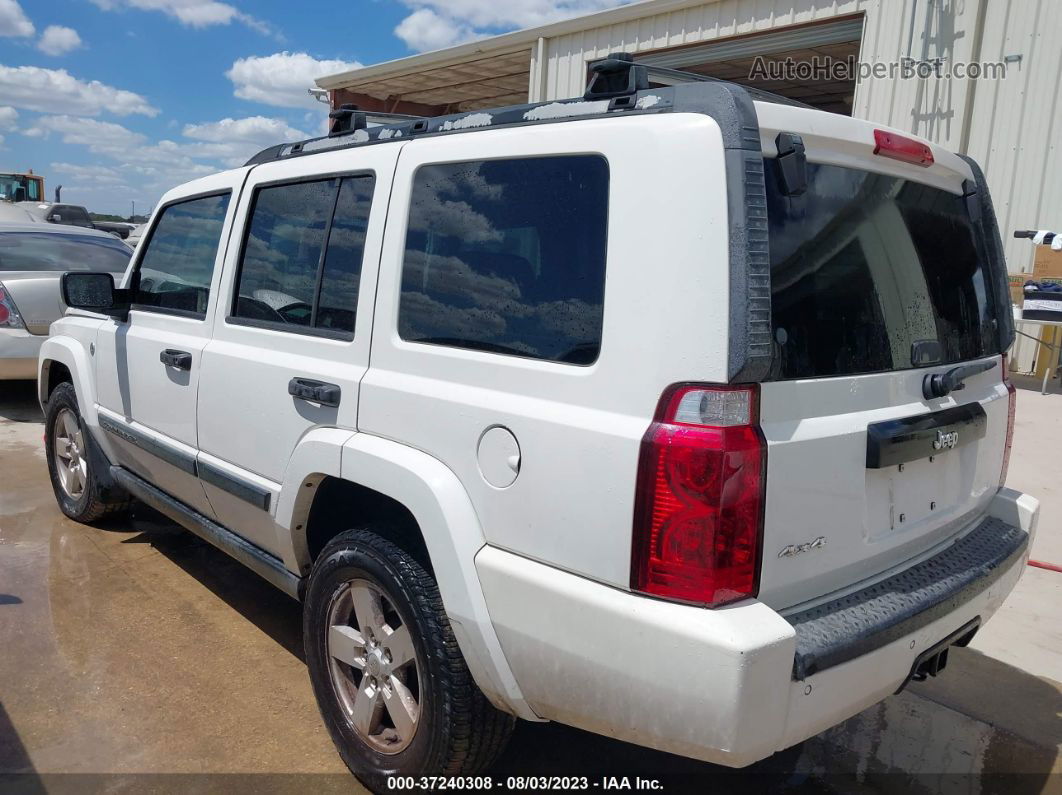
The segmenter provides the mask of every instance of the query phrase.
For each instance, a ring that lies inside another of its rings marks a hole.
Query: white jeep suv
[[[354,108],[336,110],[330,136],[266,149],[243,167],[191,182],[165,195],[119,289],[108,274],[67,274],[64,286],[69,311],[41,349],[39,383],[52,481],[63,512],[88,522],[142,500],[202,536],[304,603],[305,656],[322,716],[345,762],[371,788],[395,775],[466,774],[484,769],[500,751],[516,718],[554,721],[711,762],[741,767],[808,738],[944,666],[949,646],[966,644],[1020,578],[1038,516],[1037,500],[1004,487],[1015,402],[1004,364],[1013,331],[999,234],[982,172],[973,161],[895,131],[713,81],[651,88],[646,70],[619,55],[598,63],[585,98],[370,126]]]

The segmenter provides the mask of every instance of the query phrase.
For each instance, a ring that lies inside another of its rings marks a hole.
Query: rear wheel
[[[351,530],[337,537],[321,552],[311,575],[304,604],[304,641],[311,680],[322,716],[344,762],[370,789],[384,790],[389,776],[458,775],[480,772],[500,754],[513,727],[513,718],[495,709],[475,684],[460,653],[434,580],[413,557],[369,530]]]
[[[92,441],[82,422],[73,385],[69,383],[62,383],[53,390],[48,401],[45,422],[45,448],[50,478],[58,505],[65,515],[74,520],[85,523],[122,512],[130,506],[130,499],[105,500],[98,473],[93,469],[91,449]]]

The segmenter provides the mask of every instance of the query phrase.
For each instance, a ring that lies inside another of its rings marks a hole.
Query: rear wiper
[[[996,361],[988,361],[961,365],[953,368],[943,373],[927,374],[923,381],[923,394],[926,400],[944,397],[953,392],[964,388],[964,381],[969,377],[990,370],[996,366]]]

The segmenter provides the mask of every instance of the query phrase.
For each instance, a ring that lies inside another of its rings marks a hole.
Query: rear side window
[[[129,247],[115,238],[50,232],[1,232],[0,237],[0,271],[46,271],[55,272],[78,271],[107,271],[113,273],[124,273],[132,252]]]
[[[140,280],[136,300],[140,306],[201,316],[205,315],[209,294],[209,289],[222,229],[230,195],[226,193],[188,200],[165,207],[149,238],[138,268]]]
[[[776,159],[766,160],[773,322],[779,378],[825,377],[878,372],[957,362],[998,353],[992,284],[976,231],[961,196],[903,179],[832,165],[808,164],[808,188],[804,196],[783,196]]]
[[[577,364],[591,364],[598,356],[601,340],[607,233],[609,174],[607,161],[598,155],[579,155],[468,162],[423,166],[415,174],[405,249],[398,327],[404,340]]]
[[[353,336],[365,238],[374,181],[372,176],[356,176],[265,187],[257,190],[242,256],[232,318],[289,330],[317,332],[347,338]]]

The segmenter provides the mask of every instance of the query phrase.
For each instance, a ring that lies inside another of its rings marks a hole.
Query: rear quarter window
[[[399,314],[399,333],[404,340],[575,364],[589,364],[596,360],[600,349],[605,277],[609,174],[607,161],[598,155],[572,155],[440,164],[420,167],[414,179],[405,251]]]

